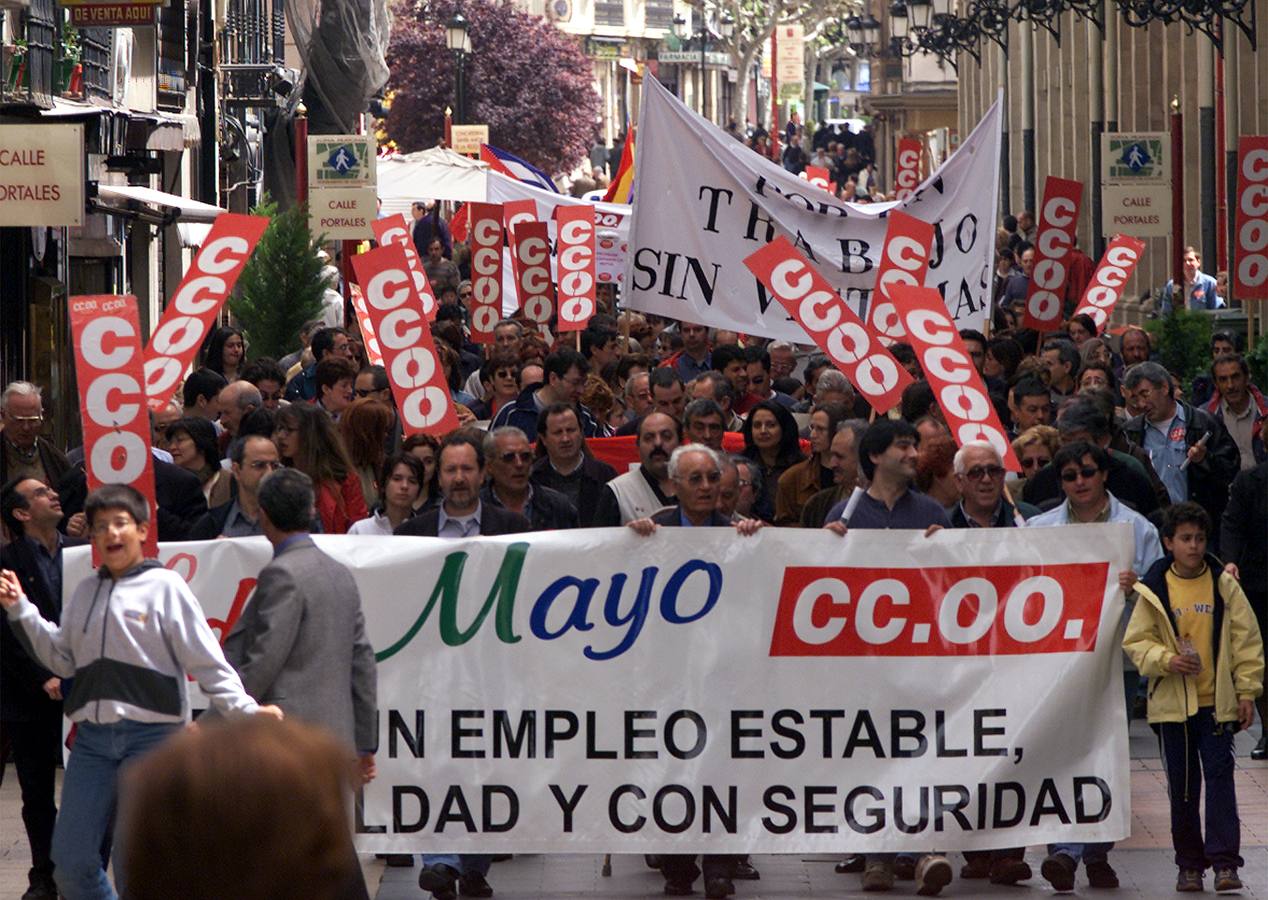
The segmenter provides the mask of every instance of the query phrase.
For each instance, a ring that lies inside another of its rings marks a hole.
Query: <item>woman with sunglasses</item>
[[[1060,445],[1059,433],[1055,427],[1044,425],[1037,425],[1028,429],[1013,440],[1012,447],[1022,467],[1020,475],[1010,486],[1011,493],[1016,497],[1021,497],[1026,480],[1051,463]]]
[[[514,402],[520,392],[519,381],[521,368],[518,351],[509,349],[493,348],[480,368],[479,378],[484,390],[483,399],[473,402],[470,408],[478,420],[490,421],[505,404]]]
[[[313,480],[316,496],[315,506],[324,533],[344,534],[352,523],[369,515],[358,475],[335,426],[326,414],[308,403],[295,403],[279,410],[275,422],[273,438],[284,463],[305,473]]]
[[[413,516],[423,490],[426,477],[422,463],[415,455],[402,450],[388,459],[383,465],[378,479],[380,499],[372,515],[353,524],[347,534],[368,535],[391,535],[396,527]]]

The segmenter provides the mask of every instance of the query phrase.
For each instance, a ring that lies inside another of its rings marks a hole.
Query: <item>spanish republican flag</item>
[[[633,197],[634,156],[635,148],[635,128],[631,127],[627,135],[618,169],[614,176],[604,197],[603,202],[612,203],[631,204]]]

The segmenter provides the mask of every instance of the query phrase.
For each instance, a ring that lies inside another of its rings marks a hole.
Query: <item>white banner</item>
[[[858,852],[1011,847],[1057,841],[1114,841],[1130,833],[1130,778],[1116,629],[1124,607],[1117,574],[1131,564],[1131,530],[1123,525],[1083,525],[1039,530],[857,531],[842,539],[825,531],[770,529],[741,540],[729,529],[675,529],[642,539],[626,529],[595,529],[467,540],[318,536],[317,543],[354,571],[379,664],[379,777],[366,788],[358,825],[360,849],[367,852]],[[162,545],[159,559],[186,575],[218,633],[228,633],[271,552],[263,538]],[[87,547],[66,550],[67,586],[90,574]]]
[[[1000,102],[995,103],[956,152],[903,202],[862,204],[844,203],[748,149],[686,107],[649,76],[644,81],[634,184],[636,192],[630,240],[630,267],[623,286],[624,305],[634,309],[751,334],[805,343],[806,335],[744,266],[743,259],[780,234],[804,252],[865,321],[887,225],[886,212],[895,207],[935,226],[935,240],[925,285],[938,288],[959,328],[982,328],[988,316],[999,178]]]

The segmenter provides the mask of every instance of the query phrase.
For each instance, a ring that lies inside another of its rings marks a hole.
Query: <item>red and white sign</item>
[[[502,317],[503,237],[503,206],[498,204],[472,203],[470,207],[470,229],[472,298],[469,310],[472,340],[477,343],[493,343],[496,324]]]
[[[807,165],[801,176],[811,184],[826,191],[831,189],[832,182],[829,170],[823,167]]]
[[[409,224],[403,213],[395,216],[376,219],[371,223],[376,242],[381,246],[393,244],[401,246],[404,250],[414,281],[415,288],[422,302],[425,315],[430,323],[436,318],[437,302],[414,244]]]
[[[429,433],[439,436],[458,428],[458,421],[430,330],[403,251],[398,245],[387,245],[352,257],[352,265],[365,294],[366,305],[382,350],[386,371],[400,415],[403,434]]]
[[[518,199],[503,202],[503,221],[507,236],[509,237],[517,225],[524,222],[537,221],[537,203],[531,199]]]
[[[384,365],[381,349],[370,318],[362,289],[359,284],[350,284],[350,295],[355,314],[360,328],[369,364],[380,366]]]
[[[1024,324],[1041,332],[1057,330],[1063,318],[1063,300],[1070,272],[1069,254],[1074,244],[1083,189],[1081,182],[1048,176],[1045,181],[1043,200],[1036,232],[1035,260],[1026,301]]]
[[[157,554],[158,535],[150,423],[147,408],[140,326],[136,298],[130,295],[78,295],[68,298],[84,443],[84,460],[88,492],[107,484],[129,484],[145,495],[150,507],[150,525],[144,552],[151,557]]]
[[[938,291],[934,288],[901,286],[893,288],[894,297],[910,342],[917,355],[926,378],[933,389],[941,412],[958,445],[981,440],[988,441],[998,451],[1005,467],[1011,471],[1020,472],[1021,468],[980,374],[976,369]]]
[[[895,189],[895,200],[904,201],[912,195],[920,180],[920,168],[922,144],[918,138],[904,137],[898,141],[896,160]]]
[[[558,332],[583,330],[597,309],[596,288],[597,284],[596,263],[595,208],[591,205],[556,206],[558,294]]]
[[[1236,235],[1233,274],[1233,296],[1240,300],[1268,300],[1268,136],[1242,136],[1239,140],[1237,161],[1238,171],[1235,225]]]
[[[1132,237],[1119,234],[1112,238],[1086,289],[1075,314],[1088,314],[1096,323],[1100,332],[1104,331],[1114,306],[1124,293],[1124,289],[1145,249],[1145,243]]]
[[[898,210],[893,210],[889,213],[887,230],[867,318],[869,328],[886,346],[904,339],[906,333],[889,292],[894,285],[922,286],[928,270],[932,245],[934,240],[934,227],[930,224]]]
[[[913,379],[871,333],[830,284],[786,238],[780,236],[744,260],[745,264],[797,321],[878,413],[885,413],[900,401],[902,392]]]
[[[538,221],[527,221],[516,224],[511,230],[513,251],[512,258],[518,296],[526,317],[537,325],[548,325],[553,314],[555,293],[550,270],[550,244],[547,223]]]
[[[144,383],[150,405],[158,409],[173,395],[197,353],[269,222],[266,217],[224,213],[219,215],[172,297],[158,326],[151,337],[144,356]]]
[[[1104,562],[1085,565],[1003,565],[914,569],[835,567],[788,567],[784,573],[770,649],[771,657],[952,657],[1049,653],[1090,653],[1095,650],[1108,567]]]

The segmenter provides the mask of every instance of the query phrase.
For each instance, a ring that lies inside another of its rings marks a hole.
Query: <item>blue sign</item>
[[[1150,165],[1153,161],[1144,142],[1134,142],[1124,147],[1119,161],[1121,165],[1125,166],[1133,172],[1139,173],[1143,169]]]

